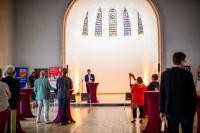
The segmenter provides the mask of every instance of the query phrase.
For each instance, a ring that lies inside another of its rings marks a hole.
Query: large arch
[[[158,9],[158,6],[156,2],[153,0],[146,0],[146,2],[148,2],[155,14],[157,22],[157,35],[158,51],[158,64],[159,66],[158,70],[159,72],[158,71],[159,75],[161,70],[162,71],[165,67],[164,51],[163,40],[162,28],[161,23],[162,25],[161,21],[160,12]],[[67,20],[69,16],[71,10],[74,5],[77,1],[80,1],[78,0],[72,0],[72,1],[66,11],[64,16],[63,25],[62,36],[63,34],[62,38],[62,42],[61,51],[62,51],[61,56],[61,61],[63,66],[66,66],[67,64],[66,60],[67,50],[66,51],[67,43],[67,39],[69,38],[66,38],[67,22]]]

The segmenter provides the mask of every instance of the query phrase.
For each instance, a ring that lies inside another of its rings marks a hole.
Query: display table
[[[17,117],[16,117],[16,131],[17,133],[26,133],[24,132],[21,127],[20,120],[21,118],[24,119],[23,116],[20,116],[20,103],[21,103],[20,99],[22,100],[22,98],[19,99],[18,101]],[[22,96],[22,97],[24,97],[25,93],[20,93],[20,97]],[[20,118],[20,117],[22,117]]]
[[[89,98],[90,98],[89,102],[94,103],[98,103],[97,96],[97,87],[99,83],[87,83],[88,88],[89,86],[90,91]]]
[[[200,133],[200,95],[198,95],[197,100],[197,116],[198,120],[197,133]]]
[[[66,107],[66,108],[67,121],[69,121],[73,123],[75,122],[72,117],[71,114],[70,104],[70,100],[68,100]],[[54,121],[54,123],[60,123],[61,117],[61,109],[59,105],[58,108],[58,112],[56,117]],[[70,92],[70,98],[71,98],[73,91],[72,89]]]
[[[161,120],[159,116],[160,112],[159,110],[159,106],[160,96],[159,98],[160,93],[159,92],[151,91],[145,91],[145,98],[147,102],[148,114],[148,120],[147,125],[145,131],[145,133],[160,133],[161,127]]]
[[[146,97],[146,93],[144,93],[144,115],[147,116],[148,116],[148,106]]]
[[[24,95],[22,99],[21,98],[20,107],[20,114],[21,114],[23,118],[33,118],[34,117],[31,111],[30,98],[31,100],[32,96],[33,89],[23,89],[19,92],[22,93],[24,93]]]
[[[20,104],[25,95],[25,93],[20,93],[20,96],[18,106],[18,113],[20,120],[24,120],[26,119],[22,117],[24,116],[21,115],[21,110],[20,112],[21,108],[20,110]]]

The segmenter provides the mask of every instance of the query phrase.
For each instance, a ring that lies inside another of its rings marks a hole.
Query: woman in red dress
[[[137,108],[139,108],[140,114],[139,118],[144,118],[144,91],[148,90],[147,89],[145,85],[144,86],[143,81],[141,77],[138,77],[137,79],[137,83],[133,84],[131,88],[132,102],[133,119],[132,123],[133,123],[137,120],[135,120],[137,117]],[[139,121],[142,122],[142,119]]]

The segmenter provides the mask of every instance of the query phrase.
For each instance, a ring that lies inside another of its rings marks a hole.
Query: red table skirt
[[[9,117],[10,111],[11,110],[7,109],[1,112],[0,113],[0,133],[3,133],[4,132],[6,127],[5,128],[7,121],[8,123]],[[9,125],[10,124],[8,124],[8,125]]]
[[[70,104],[70,100],[68,100],[66,107],[66,109],[67,121],[74,122],[75,122],[72,117],[71,115]],[[54,121],[54,123],[59,123],[61,120],[61,109],[59,105],[58,108],[58,112],[56,117]],[[72,89],[70,92],[70,97],[72,95],[73,91]]]
[[[87,83],[88,88],[89,86],[90,91],[89,96],[90,94],[90,98],[89,102],[94,103],[98,103],[99,102],[97,98],[97,87],[99,83]]]
[[[30,100],[32,95],[33,89],[25,89],[21,90],[21,93],[24,93],[24,95],[21,100],[20,103],[20,114],[21,114],[23,118],[33,118],[34,117],[31,111]]]
[[[145,98],[147,102],[148,114],[148,120],[147,125],[145,131],[145,133],[160,133],[161,131],[161,120],[159,116],[160,113],[159,108],[159,92],[145,92]]]
[[[66,109],[67,121],[74,122],[75,122],[72,117],[71,114],[70,107],[70,103],[68,103]],[[62,108],[58,107],[58,112],[56,117],[54,121],[56,123],[60,123],[61,119],[61,109]]]
[[[21,108],[20,110],[20,104],[22,100],[24,97],[25,93],[20,93],[20,96],[18,104],[18,113],[20,114],[18,114],[20,118],[20,120],[25,120],[25,117],[24,119],[20,112]]]

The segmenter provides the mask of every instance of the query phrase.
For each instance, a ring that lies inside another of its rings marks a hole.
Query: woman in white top
[[[0,133],[6,133],[7,131],[7,125],[9,114],[9,105],[8,100],[11,96],[11,94],[9,88],[7,84],[1,81],[0,82],[0,119],[1,117],[0,122]],[[2,77],[2,71],[0,68],[0,81]]]

